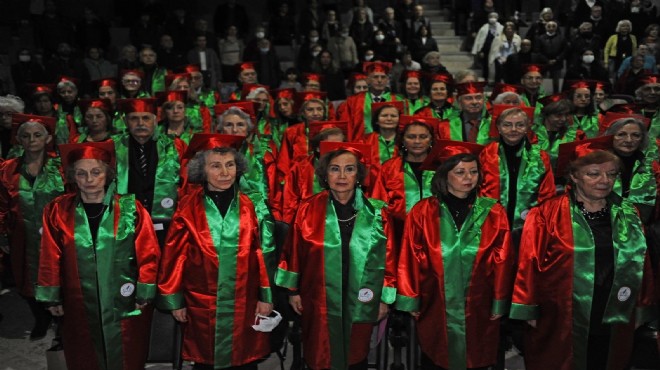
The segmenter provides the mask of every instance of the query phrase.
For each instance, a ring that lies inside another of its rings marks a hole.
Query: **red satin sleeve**
[[[384,287],[397,288],[396,278],[399,258],[397,249],[395,243],[394,231],[392,221],[390,214],[387,208],[382,208],[381,213],[384,233],[386,237],[386,258],[385,262]]]
[[[289,173],[286,177],[284,183],[282,206],[282,221],[290,224],[294,218],[301,202],[313,195],[314,169],[310,162],[313,160],[313,155],[303,160],[296,161]]]
[[[494,267],[494,300],[505,301],[510,301],[513,287],[514,272],[508,219],[504,207],[497,202],[492,208],[488,217],[488,226],[492,227],[497,234],[493,240],[489,265]]]
[[[498,153],[499,149],[499,142],[495,142],[487,145],[482,151],[479,156],[479,160],[481,164],[482,178],[483,179],[482,184],[479,190],[480,196],[493,198],[499,200],[500,198],[500,173],[499,162],[500,158]]]
[[[200,113],[202,121],[202,127],[203,133],[211,133],[212,131],[212,117],[209,108],[204,105],[200,105]]]
[[[161,253],[151,218],[149,214],[139,201],[136,201],[136,211],[137,215],[135,229],[135,246],[138,271],[138,282],[145,284],[156,284],[159,262],[161,257]]]
[[[160,294],[167,295],[177,294],[181,292],[182,277],[184,268],[188,254],[188,248],[195,243],[191,234],[191,229],[186,216],[186,208],[196,203],[193,203],[190,195],[180,199],[170,224],[160,264],[158,276],[158,289]]]
[[[385,162],[382,167],[373,185],[372,189],[371,197],[382,200],[388,203],[390,214],[395,218],[404,220],[406,216],[405,195],[402,168],[402,159],[398,156]]]
[[[39,268],[37,284],[43,287],[53,287],[57,288],[61,287],[61,260],[63,252],[61,244],[61,235],[63,231],[60,227],[66,224],[58,215],[63,211],[60,207],[61,205],[60,200],[70,195],[61,197],[58,197],[46,206],[43,213],[43,229],[41,237],[41,246],[39,262]]]
[[[541,157],[545,170],[545,175],[542,180],[538,192],[538,202],[539,204],[550,198],[554,197],[556,194],[556,188],[554,175],[550,161],[550,158],[546,151],[540,151]]]
[[[540,270],[541,261],[544,254],[545,248],[549,241],[546,220],[539,207],[534,207],[530,211],[524,224],[520,243],[519,252],[518,269],[514,285],[512,299],[512,303],[532,306],[538,303],[535,294],[536,277]]]

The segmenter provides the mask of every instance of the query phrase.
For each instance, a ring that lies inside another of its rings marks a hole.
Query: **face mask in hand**
[[[261,39],[265,37],[265,33],[263,32],[256,32],[255,36],[257,37],[255,38]]]
[[[251,326],[255,331],[266,332],[271,332],[281,322],[282,318],[281,314],[275,310],[271,313],[276,315],[274,317],[261,315],[256,315],[255,320],[255,324]]]
[[[364,61],[370,61],[372,60],[374,56],[372,55],[365,55],[364,59],[366,60]]]
[[[582,58],[583,62],[587,64],[591,64],[595,59],[594,55],[584,55]]]

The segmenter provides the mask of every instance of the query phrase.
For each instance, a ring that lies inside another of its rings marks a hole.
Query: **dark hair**
[[[333,159],[343,154],[349,153],[355,156],[352,152],[344,149],[339,149],[325,154],[318,160],[314,171],[319,183],[324,189],[329,190],[329,185],[327,181],[327,175],[328,167]],[[367,172],[366,166],[356,158],[358,171],[357,176],[357,186],[363,183],[366,176]]]
[[[245,173],[248,170],[247,161],[243,155],[235,149],[230,147],[218,147],[213,149],[197,152],[188,163],[187,167],[188,173],[188,180],[192,183],[202,183],[206,181],[206,175],[204,169],[206,162],[209,153],[229,154],[233,154],[237,169],[236,184],[239,180],[241,175]]]
[[[334,127],[323,130],[318,134],[313,137],[309,139],[309,145],[313,152],[316,152],[320,145],[320,142],[327,140],[328,137],[332,135],[342,135],[345,141],[347,139],[341,129]]]
[[[420,126],[425,128],[428,130],[431,137],[431,141],[430,146],[434,145],[435,140],[434,136],[434,132],[433,128],[424,123],[418,121],[414,121],[413,123],[407,125],[397,138],[399,141],[398,146],[399,144],[400,153],[404,153],[406,152],[406,148],[404,146],[404,138],[406,133],[411,127],[416,126]]]
[[[573,106],[572,102],[566,99],[561,99],[561,100],[549,104],[544,106],[541,111],[542,116],[545,118],[551,115],[556,114],[567,114],[573,111]]]
[[[610,151],[600,150],[595,151],[574,160],[569,163],[566,173],[571,175],[575,175],[579,170],[586,166],[596,164],[603,164],[609,162],[614,162],[618,171],[620,171],[622,167],[622,163],[619,157]],[[570,175],[569,178],[570,181]]]
[[[461,162],[476,162],[479,173],[479,177],[477,183],[477,190],[481,185],[483,180],[481,168],[481,165],[476,155],[469,153],[461,153],[453,156],[449,158],[440,165],[432,179],[431,188],[431,193],[437,196],[442,195],[447,195],[448,191],[447,183],[448,177],[448,173],[453,169]]]
[[[110,113],[104,109],[93,107],[88,107],[87,109],[82,115],[83,125],[87,126],[85,119],[86,112],[90,110],[88,109],[94,108],[99,109],[103,114],[106,119],[106,131],[112,134],[116,133],[115,128],[113,124],[113,119]]]
[[[380,131],[380,127],[378,123],[378,119],[380,114],[384,109],[389,108],[397,109],[399,116],[403,113],[402,112],[398,112],[398,110],[395,106],[391,105],[385,105],[381,107],[374,111],[372,111],[372,115],[371,120],[373,131],[379,133]]]

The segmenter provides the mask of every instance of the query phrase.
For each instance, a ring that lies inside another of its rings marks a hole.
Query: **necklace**
[[[101,216],[104,212],[107,206],[105,204],[101,209],[101,210],[97,215],[93,216],[88,216],[88,219],[95,219]]]
[[[338,217],[338,221],[341,222],[347,222],[351,221],[357,217],[357,213],[354,213],[353,216],[350,217],[346,219],[339,219]]]
[[[601,220],[606,218],[609,217],[609,209],[607,205],[605,206],[600,210],[592,212],[587,211],[585,207],[584,208],[584,203],[578,201],[577,203],[580,211],[585,218],[587,220],[592,221],[597,220]]]

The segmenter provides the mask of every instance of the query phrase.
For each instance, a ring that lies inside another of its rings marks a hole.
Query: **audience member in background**
[[[182,53],[175,47],[173,39],[170,34],[162,34],[159,41],[159,44],[156,50],[158,57],[159,65],[167,69],[172,70],[186,63]]]
[[[572,2],[577,5],[575,5],[575,9],[573,13],[573,20],[574,22],[572,26],[575,28],[581,23],[589,20],[592,14],[592,8],[597,5],[602,8],[604,3],[602,0],[578,0]]]
[[[434,74],[443,73],[448,73],[448,72],[445,66],[441,64],[440,53],[437,51],[431,51],[424,56],[422,60],[422,70],[426,72]]]
[[[366,5],[364,0],[353,0],[354,7],[348,11],[347,16],[346,24],[352,24],[355,19],[359,17],[359,11],[364,10],[368,21],[372,24],[374,24],[374,20],[373,13],[372,9],[367,5]]]
[[[592,23],[593,29],[594,34],[601,36],[601,40],[602,44],[600,46],[602,49],[605,45],[606,39],[606,35],[610,34],[615,27],[612,21],[606,20],[603,16],[603,8],[601,4],[596,4],[591,7],[591,14],[588,20],[585,21]]]
[[[186,14],[186,10],[179,5],[174,8],[169,17],[166,18],[162,32],[168,34],[172,37],[176,50],[180,53],[185,54],[193,35],[192,30],[193,29],[192,22],[192,18]]]
[[[279,59],[269,40],[267,39],[262,39],[259,43],[260,53],[259,58],[255,61],[259,62],[257,67],[260,83],[268,86],[271,88],[277,88],[280,83],[281,72]]]
[[[437,43],[430,33],[426,26],[423,25],[419,27],[418,31],[411,39],[408,45],[408,48],[412,56],[413,60],[417,60],[420,61],[430,52],[439,50]]]
[[[140,68],[144,75],[142,82],[143,89],[153,96],[157,92],[166,90],[165,83],[165,75],[167,74],[167,70],[159,66],[157,62],[157,55],[154,48],[150,46],[141,49],[139,54],[140,60]]]
[[[377,25],[378,29],[382,30],[386,36],[386,40],[393,43],[398,46],[401,44],[404,39],[403,27],[399,19],[396,18],[394,9],[390,7],[385,8],[385,9],[383,18],[379,21]]]
[[[116,65],[112,64],[108,60],[104,59],[102,54],[102,50],[96,47],[90,47],[87,51],[87,55],[83,62],[88,71],[91,81],[97,80],[105,78],[111,78],[117,76],[117,69]]]
[[[394,63],[397,57],[397,48],[395,44],[386,39],[385,33],[381,30],[376,30],[372,44],[372,49],[374,52],[376,60]]]
[[[122,47],[119,58],[117,61],[117,66],[119,71],[125,70],[136,69],[140,66],[138,59],[138,55],[137,48],[130,44],[129,44]]]
[[[615,90],[619,93],[634,96],[636,88],[637,88],[639,79],[643,76],[652,73],[652,71],[644,68],[644,56],[640,55],[635,55],[632,59],[628,67],[621,74],[615,85]]]
[[[85,7],[83,11],[83,19],[75,25],[77,46],[83,50],[86,50],[91,47],[95,47],[106,50],[110,44],[110,39],[109,26],[97,16],[93,9]]]
[[[340,31],[341,23],[337,20],[336,10],[329,10],[327,13],[326,18],[321,27],[321,39],[327,44],[331,37],[335,37],[339,35]]]
[[[482,25],[477,34],[472,49],[472,55],[475,56],[475,61],[480,62],[483,69],[483,77],[486,81],[489,79],[488,62],[488,57],[494,39],[500,36],[504,28],[502,24],[498,22],[498,14],[494,12],[488,14],[488,19],[487,23]]]
[[[334,65],[332,52],[325,50],[319,56],[312,64],[312,72],[322,74],[325,78],[325,89],[328,99],[332,101],[337,100],[342,100],[346,98],[344,80],[343,74],[341,70]]]
[[[505,82],[509,84],[518,84],[520,81],[524,72],[523,65],[536,64],[546,64],[548,59],[538,53],[534,52],[532,49],[532,41],[528,39],[521,40],[520,50],[518,53],[510,55],[507,62],[505,77]]]
[[[243,56],[243,61],[252,61],[256,59],[259,53],[258,42],[262,39],[266,37],[266,29],[262,26],[257,26],[255,30],[254,37],[250,38],[245,38],[247,41]],[[241,28],[237,26],[239,30]],[[240,37],[240,32],[238,36]]]
[[[637,40],[635,36],[630,34],[632,30],[632,23],[628,20],[621,20],[618,23],[614,34],[609,37],[604,48],[604,65],[608,68],[611,78],[616,77],[616,73],[625,58],[632,55],[637,48]]]
[[[203,74],[206,75],[205,81],[206,80],[212,88],[216,88],[222,79],[220,61],[215,51],[207,47],[207,41],[206,36],[200,34],[195,37],[194,44],[195,44],[194,48],[188,51],[187,56],[188,63],[200,65]]]
[[[364,8],[360,8],[357,12],[357,17],[355,17],[350,25],[350,34],[356,45],[358,53],[358,57],[361,59],[365,54],[367,49],[371,49],[373,40],[374,33],[373,24],[367,20],[367,13]]]
[[[521,47],[521,38],[517,33],[514,23],[510,22],[506,22],[502,33],[497,37],[493,41],[490,52],[488,56],[488,65],[489,71],[488,75],[492,78],[490,82],[501,82],[507,72],[505,69],[506,64],[510,56],[519,52]]]
[[[289,13],[289,6],[287,2],[282,2],[279,6],[277,14],[272,15],[269,22],[269,33],[274,45],[291,45],[296,36],[296,30],[295,17]]]
[[[320,42],[320,38],[318,30],[311,30],[307,35],[300,47],[297,60],[297,65],[298,69],[302,72],[311,72],[311,63],[320,53],[319,47],[322,51],[323,46]],[[318,52],[316,55],[314,54],[317,50]]]
[[[652,1],[646,0],[630,0],[628,9],[620,15],[623,17],[620,19],[628,19],[634,25],[634,29],[630,31],[638,40],[642,38],[646,29],[653,21],[657,21],[657,9]]]
[[[46,81],[45,68],[34,60],[30,49],[26,48],[22,48],[18,50],[17,62],[11,66],[11,72],[14,84],[16,88],[18,95],[24,98],[28,96],[27,85],[29,83],[37,83],[42,81]]]
[[[559,81],[563,67],[568,45],[567,41],[563,35],[558,32],[558,26],[556,22],[552,21],[546,23],[546,32],[537,38],[534,42],[534,50],[548,59],[546,66],[546,70],[552,80],[553,90],[554,94],[559,91]]]
[[[307,34],[309,31],[314,30],[320,31],[321,27],[321,19],[320,12],[318,8],[317,0],[308,0],[305,7],[298,13],[298,27],[297,29],[300,34]]]
[[[645,44],[639,44],[638,46],[636,55],[642,56],[644,60],[644,69],[651,70],[653,74],[658,72],[656,63],[657,63],[656,59],[650,52],[649,47]],[[620,77],[625,70],[629,68],[633,56],[630,56],[623,60],[619,68],[617,73],[617,77]]]
[[[129,35],[131,43],[140,49],[146,46],[156,47],[158,40],[158,36],[160,32],[159,26],[154,23],[151,18],[151,14],[147,11],[143,11],[138,21],[131,27]]]
[[[545,33],[545,23],[555,20],[552,8],[547,7],[542,9],[539,15],[539,19],[530,26],[524,38],[533,41],[538,37]]]
[[[415,0],[402,0],[398,2],[398,4],[395,10],[396,17],[400,22],[405,23],[413,17],[415,4]]]
[[[660,31],[660,25],[656,23],[649,25],[645,31],[645,36],[640,42],[646,44],[649,48],[649,53],[655,57],[657,62],[660,64],[660,39],[659,35]]]
[[[409,44],[414,36],[418,34],[422,26],[426,27],[429,36],[431,36],[431,24],[429,19],[423,15],[424,11],[423,6],[419,4],[414,6],[414,10],[412,18],[405,21],[405,38]]]
[[[25,108],[25,104],[19,97],[11,95],[0,96],[0,159],[6,159],[12,144],[13,139],[11,134],[12,132],[12,116],[17,113],[23,113]],[[0,290],[2,289],[0,280]]]
[[[225,37],[219,40],[218,44],[219,50],[219,57],[221,64],[221,70],[222,80],[227,82],[231,81],[235,81],[236,77],[235,72],[235,65],[243,61],[243,54],[245,47],[243,40],[238,37],[238,28],[232,25],[227,28]]]
[[[49,56],[56,51],[55,49],[58,44],[64,42],[71,42],[73,39],[74,31],[70,21],[61,16],[57,8],[56,1],[48,0],[43,2],[43,14],[38,21],[34,23],[35,27],[35,40],[36,46],[44,49],[44,55]]]
[[[582,53],[580,62],[568,66],[567,70],[564,77],[564,80],[572,79],[573,80],[581,79],[590,80],[609,81],[609,74],[606,68],[602,65],[600,60],[596,56],[594,51],[586,48]]]
[[[57,47],[57,53],[46,65],[46,76],[49,81],[54,81],[58,80],[60,76],[68,76],[78,79],[82,91],[86,93],[86,88],[89,83],[89,74],[82,60],[74,55],[72,49],[68,43],[60,43]]]
[[[328,42],[328,50],[335,56],[334,63],[343,71],[344,76],[348,76],[355,67],[359,61],[357,48],[353,39],[349,34],[349,27],[342,25],[338,36],[331,37]]]
[[[213,20],[214,28],[217,35],[223,35],[228,26],[235,25],[238,29],[238,34],[241,38],[247,36],[250,25],[250,19],[243,5],[237,4],[237,0],[228,0],[223,4],[218,6],[216,9]]]
[[[584,22],[578,27],[578,32],[570,41],[570,46],[566,58],[568,65],[580,64],[582,57],[582,51],[588,49],[593,51],[597,59],[602,59],[601,46],[603,42],[600,36],[593,32],[593,24],[589,22]]]
[[[302,86],[299,81],[300,76],[296,68],[290,66],[285,72],[283,78],[279,87],[279,89],[293,88],[297,91],[301,91],[303,90]]]

